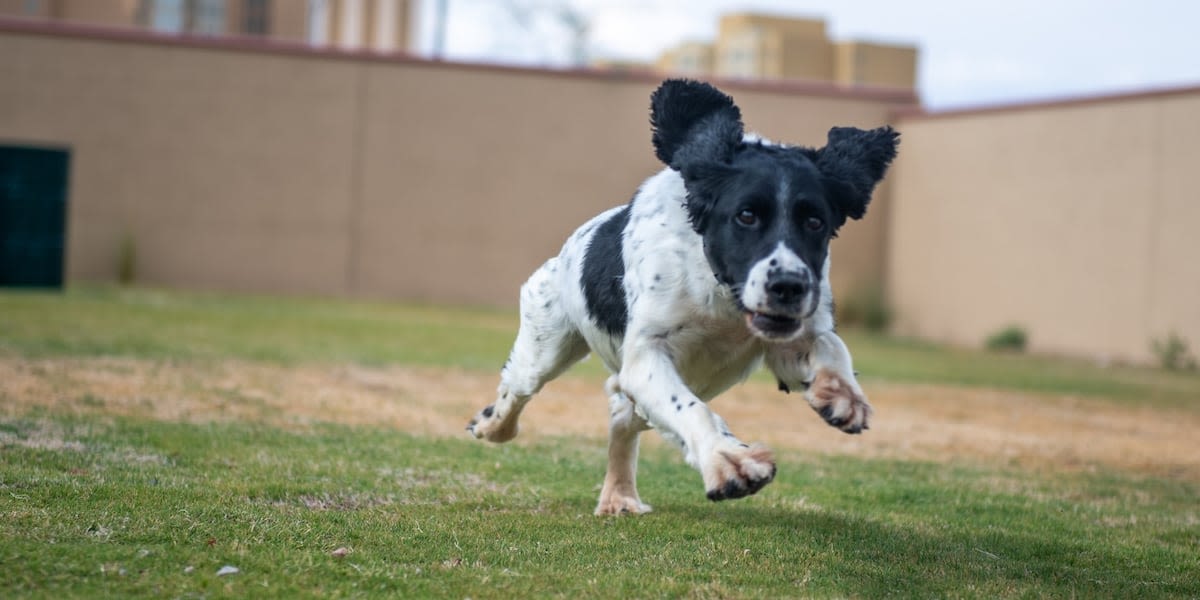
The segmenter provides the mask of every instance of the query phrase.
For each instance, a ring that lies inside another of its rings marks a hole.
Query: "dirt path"
[[[864,456],[942,460],[965,459],[1052,469],[1085,469],[1096,465],[1200,481],[1200,450],[1196,442],[1200,413],[1129,407],[1084,398],[932,385],[876,384],[866,386],[877,413],[869,433],[849,437],[823,424],[797,394],[783,395],[767,384],[751,383],[734,389],[713,403],[742,439],[766,442],[778,448]],[[439,436],[465,436],[463,426],[474,413],[493,399],[495,376],[433,368],[326,366],[285,367],[239,362],[201,364],[119,359],[81,359],[29,360],[0,358],[0,415],[19,415],[36,406],[91,415],[112,414],[185,421],[258,420],[286,427],[304,427],[319,422],[382,425],[406,431]],[[606,431],[607,404],[595,379],[569,377],[550,383],[525,413],[520,441],[567,434],[602,438]]]

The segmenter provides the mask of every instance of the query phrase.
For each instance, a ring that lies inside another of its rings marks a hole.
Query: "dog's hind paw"
[[[483,409],[474,417],[469,422],[466,429],[475,439],[485,439],[492,442],[499,443],[506,442],[514,438],[519,433],[518,419],[520,410],[514,407],[509,409],[507,413],[501,414],[494,405],[489,405]]]
[[[756,493],[773,480],[776,473],[776,466],[771,450],[764,445],[757,444],[750,446],[720,447],[714,450],[708,464],[702,469],[708,498],[715,501],[745,497]]]
[[[642,502],[636,495],[630,496],[626,496],[614,493],[610,494],[602,493],[601,498],[595,510],[595,515],[600,516],[614,516],[625,515],[644,514],[652,511],[652,507]]]
[[[847,381],[832,371],[825,369],[818,371],[805,395],[812,408],[830,425],[850,434],[857,434],[869,428],[869,422],[873,409],[855,382]]]

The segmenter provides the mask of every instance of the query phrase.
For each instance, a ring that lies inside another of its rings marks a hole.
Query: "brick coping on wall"
[[[927,110],[918,106],[898,108],[891,112],[893,121],[908,120],[923,120],[1006,113],[1061,108],[1070,108],[1093,105],[1200,94],[1200,84],[1158,87],[1124,92],[1088,94],[1053,98],[1038,100],[991,104],[942,110]]]
[[[140,29],[57,22],[24,18],[0,17],[0,33],[8,33],[128,43],[148,44],[213,50],[294,56],[495,72],[611,81],[655,83],[670,75],[648,70],[614,70],[590,68],[557,69],[425,59],[405,52],[382,53],[363,49],[344,49],[333,46],[317,47],[294,41],[243,36],[215,36],[166,34]],[[912,89],[866,85],[849,87],[822,81],[772,81],[708,78],[714,83],[727,88],[788,95],[834,97],[917,106],[920,99]]]

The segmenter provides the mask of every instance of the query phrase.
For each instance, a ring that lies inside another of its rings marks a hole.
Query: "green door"
[[[69,151],[38,148],[0,146],[0,286],[62,287],[63,279],[69,160]]]

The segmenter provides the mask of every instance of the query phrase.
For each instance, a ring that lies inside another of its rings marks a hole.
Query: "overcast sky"
[[[448,0],[449,16],[444,55],[451,59],[553,67],[571,64],[571,35],[553,9],[567,4],[590,21],[586,47],[588,56],[652,61],[663,49],[685,40],[712,40],[720,14],[745,10],[826,19],[830,37],[916,45],[919,49],[918,89],[927,108],[942,109],[1200,84],[1200,0],[1013,0],[997,1],[939,0]],[[427,53],[432,47],[433,0],[422,0],[419,44]]]

